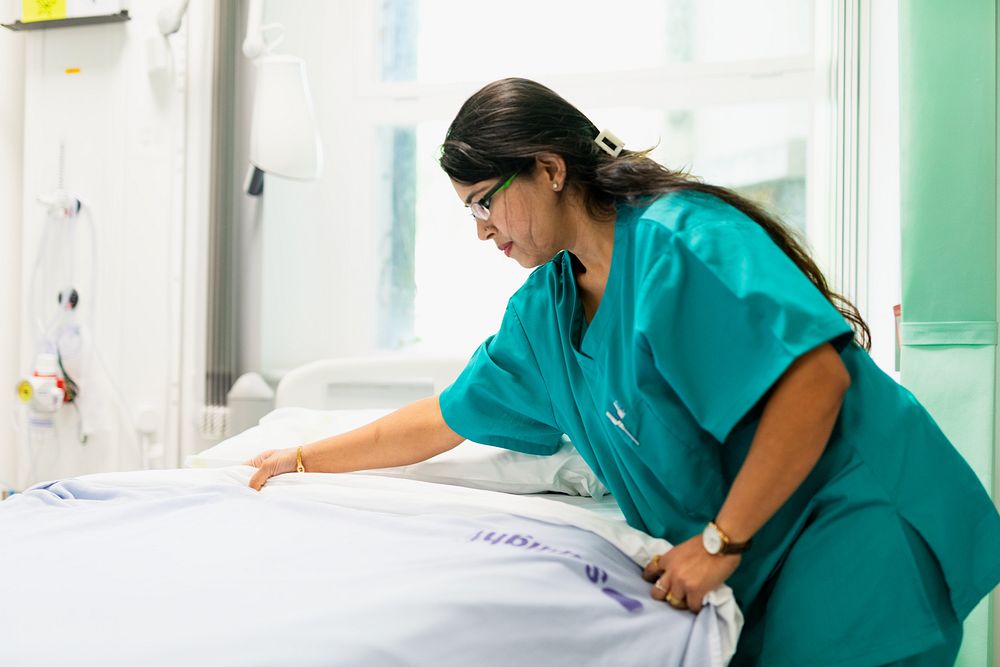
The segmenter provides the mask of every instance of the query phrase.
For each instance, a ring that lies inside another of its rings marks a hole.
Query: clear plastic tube
[[[63,252],[65,264],[69,266],[69,276],[74,274],[76,247],[76,226],[86,224],[89,239],[90,267],[90,284],[74,286],[80,295],[81,305],[77,315],[77,325],[84,336],[89,336],[89,349],[86,353],[96,358],[109,387],[120,416],[124,418],[127,434],[124,438],[130,441],[139,458],[140,465],[145,465],[146,454],[131,414],[100,353],[94,333],[93,320],[97,303],[99,258],[93,205],[82,197],[62,192],[45,201],[51,208],[58,200],[78,202],[76,215],[61,217],[48,211],[29,286],[30,310],[29,314],[36,339],[35,357],[42,352],[58,353],[58,344],[55,335],[60,313],[56,311],[51,321],[47,322],[42,304],[48,303],[49,295],[39,294],[39,290],[63,289],[66,285],[54,288],[50,285],[42,285],[43,272],[56,272],[57,268],[45,263],[52,252]],[[37,480],[36,459],[29,425],[24,432],[32,478]],[[81,406],[75,406],[78,422],[78,440],[85,443],[89,420]],[[87,382],[88,369],[81,380],[85,385],[81,392],[93,392],[94,381]],[[67,237],[56,248],[54,235],[59,231]],[[67,225],[66,230],[59,230],[59,225]]]
[[[12,412],[12,425],[17,442],[24,443],[24,451],[29,465],[30,483],[32,484],[38,481],[34,452],[32,446],[30,429],[27,427],[28,411],[27,407],[15,407]]]

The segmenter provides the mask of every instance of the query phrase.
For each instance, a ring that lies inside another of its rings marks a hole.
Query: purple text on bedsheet
[[[567,555],[583,561],[582,555],[567,549],[557,549],[534,540],[532,536],[527,535],[500,533],[493,531],[485,532],[481,528],[469,541],[485,541],[493,545],[501,544],[522,548],[561,555]],[[621,605],[630,613],[641,611],[643,606],[640,601],[629,597],[610,587],[601,587],[602,591]],[[608,579],[608,574],[604,569],[592,564],[585,564],[584,569],[587,578],[597,586],[606,583]]]

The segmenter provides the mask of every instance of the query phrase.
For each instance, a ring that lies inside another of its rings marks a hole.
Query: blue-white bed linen
[[[639,565],[669,545],[588,510],[544,499],[368,475],[288,474],[271,479],[260,494],[246,486],[254,469],[239,465],[232,468],[97,474],[40,485],[0,505],[0,665],[478,665],[724,665],[731,656],[743,619],[727,587],[710,593],[708,606],[697,616],[652,600]]]

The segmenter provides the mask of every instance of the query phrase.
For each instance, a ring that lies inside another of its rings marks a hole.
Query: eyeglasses
[[[473,217],[482,221],[487,221],[490,216],[490,204],[493,197],[510,185],[519,172],[516,172],[504,181],[500,182],[492,188],[482,197],[477,202],[473,202],[468,206],[471,210]]]

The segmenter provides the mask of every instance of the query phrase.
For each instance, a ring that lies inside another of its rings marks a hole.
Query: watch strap
[[[743,553],[749,549],[752,542],[752,538],[744,542],[738,543],[732,542],[728,535],[713,521],[709,523],[718,533],[722,539],[722,547],[718,554],[721,555],[730,555]]]

